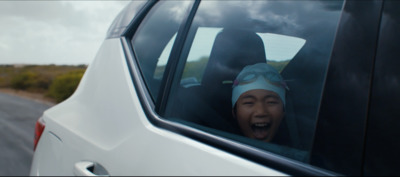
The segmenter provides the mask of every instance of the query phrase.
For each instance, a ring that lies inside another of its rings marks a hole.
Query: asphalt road
[[[11,95],[0,93],[0,176],[25,176],[29,175],[30,167],[33,155],[33,147],[34,129],[36,121],[42,114],[45,110],[49,108],[50,106],[39,102]]]

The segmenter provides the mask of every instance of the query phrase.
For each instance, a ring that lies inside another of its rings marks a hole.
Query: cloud
[[[0,64],[24,63],[33,64],[89,64],[92,60],[105,37],[108,27],[119,12],[129,1],[0,1]]]

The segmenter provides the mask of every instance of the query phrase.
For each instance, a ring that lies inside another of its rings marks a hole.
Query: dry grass
[[[60,76],[65,75],[72,72],[79,72],[83,73],[87,67],[86,65],[73,66],[69,65],[0,65],[0,92],[7,93],[7,94],[16,95],[49,104],[55,104],[56,102],[55,98],[50,98],[49,89],[53,82]]]

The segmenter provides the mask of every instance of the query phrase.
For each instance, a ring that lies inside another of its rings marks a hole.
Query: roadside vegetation
[[[199,59],[194,61],[190,61],[185,64],[185,67],[182,75],[182,79],[193,78],[197,80],[199,82],[201,82],[203,74],[207,65],[209,58],[207,57],[203,57]],[[290,61],[291,60],[287,60],[283,61],[268,61],[268,64],[272,66],[280,72],[286,67]],[[162,77],[165,70],[165,65],[161,65],[163,66],[157,66],[156,70],[155,71],[155,78],[161,78]]]
[[[53,99],[57,102],[60,102],[70,97],[77,87],[87,67],[86,65],[71,66],[69,65],[0,65],[0,88],[11,88],[16,90],[20,90],[34,93],[38,93],[43,94],[47,97]]]
[[[0,65],[0,88],[13,89],[19,91],[23,91],[42,94],[46,97],[56,101],[58,103],[63,101],[72,95],[76,89],[88,65],[80,65],[76,66],[66,65]],[[202,75],[206,66],[208,59],[206,56],[196,61],[187,62],[182,78],[195,78],[201,83]],[[288,64],[288,61],[279,62],[269,61],[269,63],[280,71]],[[166,66],[158,66],[155,72],[155,77],[162,77]]]

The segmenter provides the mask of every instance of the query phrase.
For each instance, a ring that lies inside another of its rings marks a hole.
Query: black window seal
[[[161,84],[161,89],[158,96],[155,107],[155,111],[160,115],[164,115],[165,110],[169,95],[171,90],[169,86],[171,86],[175,75],[177,66],[179,62],[181,53],[183,48],[193,20],[200,2],[199,0],[198,0],[193,3],[188,15],[186,15],[177,33],[177,36],[173,46],[169,57]]]
[[[148,0],[148,1],[144,6],[137,14],[132,20],[126,28],[121,37],[122,38],[127,38],[132,39],[139,26],[149,12],[154,6],[158,1],[159,0]],[[148,103],[150,105],[153,110],[155,106],[155,105],[150,94],[146,94],[146,99],[149,100]],[[146,84],[142,84],[143,89],[145,89],[146,91],[147,87]],[[138,66],[136,69],[139,73],[143,73],[142,72]],[[133,59],[135,59],[137,58],[135,54],[133,53],[132,52]],[[130,43],[129,46],[132,50],[133,48],[131,44]],[[134,61],[137,63],[137,60]],[[143,80],[142,83],[145,83]],[[142,78],[143,76],[139,77]]]
[[[378,55],[378,53],[379,43],[381,39],[382,23],[383,15],[385,7],[385,2],[389,0],[383,0],[381,4],[381,6],[379,15],[378,29],[376,38],[374,56],[372,60],[372,63],[370,83],[368,98],[367,109],[366,107],[367,112],[365,122],[364,129],[363,146],[362,151],[361,170],[360,175],[364,176],[366,172],[366,165],[368,138],[369,131],[371,131],[370,126],[369,127],[371,117],[373,96],[374,92],[373,88],[374,86],[374,82],[376,82],[376,66]]]
[[[144,81],[140,73],[140,69],[136,60],[130,40],[132,38],[133,34],[146,14],[155,3],[150,4],[152,5],[146,5],[144,12],[139,14],[137,18],[129,27],[123,37],[120,38],[130,75],[138,95],[139,100],[148,119],[152,124],[160,128],[165,129],[201,142],[251,161],[290,175],[325,176],[339,176],[336,173],[298,162],[291,159],[255,148],[248,145],[236,142],[208,133],[177,123],[161,118],[156,112],[154,108],[154,104]],[[175,57],[174,63],[176,67],[183,44],[185,39],[181,38],[173,47],[170,58]],[[172,78],[175,71],[169,70],[164,73],[170,75],[171,79],[163,79],[164,86],[169,86],[172,82]],[[186,30],[185,34],[181,34],[185,37],[191,25],[186,25],[182,30]],[[192,22],[195,12],[192,11],[193,16],[185,20]],[[163,89],[163,94],[168,93],[170,89]],[[167,99],[165,96],[159,99]],[[200,1],[196,1],[197,4],[198,5]],[[181,46],[177,44],[181,42]]]
[[[156,4],[157,0],[149,0],[144,6],[137,14],[132,20],[126,28],[127,29],[123,32],[121,37],[126,37],[131,39],[136,31],[138,27],[148,13],[155,4]]]

